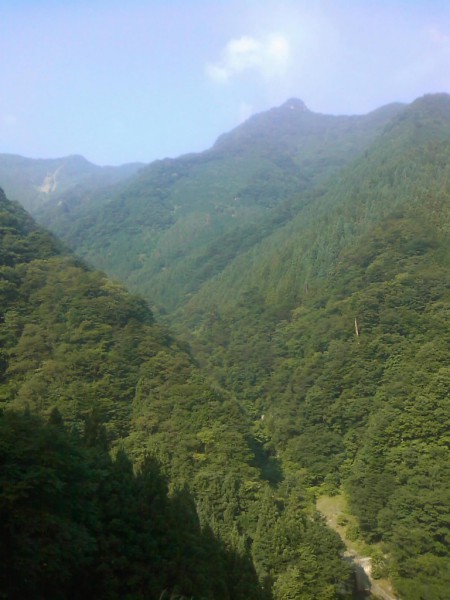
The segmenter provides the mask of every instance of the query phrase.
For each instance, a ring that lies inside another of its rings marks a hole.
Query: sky
[[[0,0],[0,151],[35,158],[55,158],[79,153],[98,165],[115,165],[136,161],[147,162],[210,148],[219,135],[233,128],[253,114],[277,106],[292,97],[302,99],[311,111],[332,114],[363,114],[394,101],[409,102],[427,93],[450,92],[450,0],[118,0]]]

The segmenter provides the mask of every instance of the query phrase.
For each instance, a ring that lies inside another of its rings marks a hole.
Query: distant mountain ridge
[[[276,300],[273,292],[269,295],[275,303],[284,298],[299,294],[311,276],[326,276],[332,260],[351,238],[362,234],[379,220],[405,205],[406,200],[418,202],[418,188],[422,194],[445,185],[448,174],[446,147],[450,138],[450,96],[445,94],[426,96],[415,101],[393,117],[368,149],[325,185],[319,187],[313,195],[301,194],[293,217],[283,222],[246,253],[240,253],[238,265],[229,264],[228,269],[220,273],[220,280],[207,282],[197,298],[189,301],[192,305],[204,297],[206,302],[227,303],[227,294],[234,289],[233,297],[238,298],[248,288],[255,286],[262,290],[273,289],[279,290]],[[267,252],[272,252],[272,264],[281,266],[283,260],[283,269],[275,266],[269,270]],[[437,227],[447,226],[449,214],[445,212]],[[304,263],[308,268],[299,269],[297,265]],[[441,210],[446,210],[445,202]]]
[[[100,188],[114,184],[135,174],[144,165],[140,163],[131,163],[116,167],[110,166],[101,167],[93,164],[80,155],[73,155],[61,158],[49,159],[32,159],[12,154],[0,154],[0,181],[5,192],[10,198],[18,201],[28,210],[34,214],[41,208],[64,202],[70,196],[76,194],[81,198],[84,194],[91,194]]]
[[[283,204],[290,203],[301,194],[315,189],[365,150],[393,117],[403,109],[401,105],[393,104],[363,116],[332,116],[313,113],[299,100],[291,99],[281,106],[254,116],[229,133],[221,136],[209,151],[154,162],[142,169],[131,179],[99,193],[94,201],[69,210],[40,211],[36,216],[90,262],[115,277],[119,278],[157,304],[172,308],[183,302],[185,295],[193,292],[201,283],[195,275],[200,263],[204,264],[210,243],[215,243],[222,235],[238,234],[241,227],[250,227],[268,219],[270,229],[276,227],[277,220],[291,217],[272,215],[276,211],[286,212]],[[186,283],[174,284],[177,279]]]

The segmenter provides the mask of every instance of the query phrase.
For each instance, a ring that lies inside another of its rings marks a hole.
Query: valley
[[[14,545],[19,561],[5,557],[1,578],[25,564],[30,577],[4,596],[80,598],[93,588],[99,598],[157,598],[165,595],[216,600],[323,600],[355,598],[351,565],[371,556],[373,596],[391,600],[445,600],[450,588],[450,350],[450,95],[433,93],[406,105],[393,103],[363,116],[335,116],[313,113],[297,98],[250,118],[202,153],[115,168],[97,167],[78,156],[47,162],[0,154],[0,235],[0,358],[1,458],[8,471],[0,497],[3,533]],[[75,589],[81,563],[84,571],[81,588]]]

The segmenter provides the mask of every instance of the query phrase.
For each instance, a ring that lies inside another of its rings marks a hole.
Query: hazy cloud
[[[286,36],[279,34],[271,34],[267,38],[260,40],[250,36],[243,36],[237,39],[233,39],[228,42],[223,51],[220,60],[215,63],[209,63],[206,68],[207,75],[215,82],[224,84],[234,77],[246,71],[255,71],[266,77],[270,77],[284,73],[289,63],[290,57],[290,46]]]

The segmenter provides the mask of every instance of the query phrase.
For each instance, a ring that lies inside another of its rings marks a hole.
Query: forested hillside
[[[248,247],[291,217],[297,209],[298,193],[313,190],[366,149],[387,123],[401,109],[401,105],[393,104],[363,116],[336,116],[316,114],[308,110],[300,100],[292,99],[279,107],[253,117],[231,132],[220,137],[214,146],[208,151],[152,163],[131,180],[107,192],[108,201],[85,206],[78,212],[41,215],[41,221],[47,225],[82,257],[123,282],[130,288],[169,310],[184,303],[187,295],[196,291],[199,286],[225,267],[235,254]]]
[[[0,495],[2,571],[0,588],[4,597],[77,598],[94,593],[99,598],[160,598],[163,593],[215,599],[282,598],[342,598],[349,580],[349,570],[341,558],[342,544],[313,510],[312,497],[300,476],[284,478],[243,406],[233,396],[212,386],[198,369],[187,348],[179,344],[166,329],[156,323],[146,304],[62,250],[59,243],[0,193],[1,262],[0,373],[2,486]]]
[[[151,455],[166,513],[184,492],[192,535],[202,561],[205,539],[215,546],[210,570],[201,562],[203,592],[197,580],[183,580],[186,563],[163,589],[202,598],[318,599],[348,597],[349,568],[341,561],[342,545],[313,509],[318,495],[344,492],[357,523],[351,534],[377,553],[376,576],[388,576],[401,600],[447,600],[450,587],[450,97],[444,93],[422,97],[408,106],[392,105],[363,117],[315,116],[299,100],[254,117],[231,133],[221,137],[209,152],[153,163],[128,182],[99,196],[103,205],[71,212],[71,225],[62,213],[51,221],[64,238],[100,268],[108,269],[163,312],[171,330],[161,325],[140,299],[62,251],[58,243],[3,197],[0,392],[6,419],[33,419],[28,410],[52,422],[36,425],[44,433],[54,425],[54,411],[57,408],[66,425],[65,444],[75,444],[82,463],[88,459],[86,426],[103,423],[113,458],[102,455],[112,470],[124,460],[130,489],[137,485]],[[123,452],[137,465],[134,475]]]
[[[347,492],[352,509],[359,519],[360,535],[369,541],[382,541],[386,567],[402,599],[445,599],[450,585],[450,539],[448,535],[450,497],[449,448],[450,388],[449,371],[450,325],[450,97],[443,95],[421,98],[392,120],[370,149],[331,183],[327,191],[305,205],[295,218],[249,251],[240,255],[223,273],[193,296],[179,317],[180,326],[189,323],[194,349],[205,367],[223,387],[231,390],[258,415],[264,414],[263,431],[280,454],[285,469],[303,472],[307,482],[331,493],[342,485]]]
[[[232,589],[238,579],[230,580],[229,574],[239,570],[239,583],[249,597],[260,598],[257,580],[249,559],[226,548],[207,526],[201,527],[192,497],[187,490],[179,490],[169,496],[167,482],[155,460],[147,457],[136,470],[122,450],[113,458],[108,454],[104,429],[92,418],[88,418],[81,436],[66,428],[59,413],[54,409],[46,422],[27,412],[21,414],[8,411],[0,414],[0,453],[2,468],[0,474],[0,560],[1,598],[33,598],[45,600],[49,598],[160,598],[164,596],[222,598],[236,597]]]

